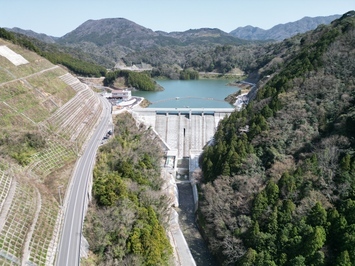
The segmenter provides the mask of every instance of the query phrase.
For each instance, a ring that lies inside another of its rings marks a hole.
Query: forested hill
[[[45,34],[41,33],[37,33],[31,30],[24,30],[20,28],[16,27],[11,29],[7,28],[4,28],[8,31],[25,35],[29,37],[34,38],[47,43],[55,43],[57,37],[49,36]]]
[[[231,35],[242,39],[249,40],[277,40],[281,41],[287,38],[289,38],[299,33],[304,33],[310,30],[314,30],[318,26],[322,24],[328,25],[334,20],[339,18],[342,15],[331,15],[331,16],[307,17],[301,19],[294,22],[290,22],[283,24],[279,24],[267,30],[262,29],[257,27],[250,26],[240,27],[230,32]]]
[[[228,43],[229,44],[235,44],[248,43],[221,30],[208,28],[189,30],[182,32],[173,32],[169,33],[161,31],[154,31],[137,24],[132,21],[122,18],[106,18],[97,20],[88,20],[72,31],[57,40],[58,43],[85,47],[84,44],[101,48],[112,49],[120,49],[124,53],[135,51],[140,51],[152,48],[170,47],[179,46],[186,46],[190,44],[197,45],[204,43],[209,46]]]
[[[59,38],[56,38],[18,29],[13,30],[51,43],[51,46],[40,45],[47,47],[55,48],[70,54],[75,58],[79,58],[111,69],[115,67],[127,66],[129,67],[134,65],[141,68],[148,65],[153,68],[152,75],[157,76],[163,76],[173,79],[180,79],[180,70],[192,68],[197,71],[206,72],[216,72],[225,74],[243,71],[246,75],[255,70],[254,61],[265,58],[264,51],[269,42],[263,41],[248,40],[250,33],[260,35],[261,28],[254,32],[253,28],[241,30],[241,38],[236,37],[235,32],[227,33],[215,28],[192,29],[181,32],[171,32],[155,31],[123,18],[107,18],[96,20],[89,20],[80,25],[74,30]],[[323,18],[307,18],[291,23],[277,25],[263,35],[262,39],[283,39],[297,33],[313,29],[321,23],[329,24],[333,16]]]
[[[250,103],[246,109],[234,113],[219,124],[213,143],[205,148],[201,160],[203,175],[200,192],[199,216],[198,220],[211,249],[218,257],[223,265],[355,265],[355,74],[355,11],[350,11],[327,26],[319,27],[315,30],[280,43],[280,53],[277,66],[265,67],[264,71],[269,74],[260,81],[256,99]]]
[[[112,60],[114,64],[118,62],[128,54],[139,52],[146,51],[148,55],[144,55],[147,57],[151,51],[161,53],[168,55],[166,49],[171,53],[176,53],[177,47],[184,48],[190,45],[197,48],[212,47],[227,43],[236,45],[247,42],[222,31],[218,29],[202,29],[192,30],[180,33],[176,32],[168,33],[160,31],[154,31],[137,24],[132,21],[122,18],[107,18],[96,20],[88,20],[72,31],[57,40],[57,43],[62,45],[79,48],[84,51],[96,54],[104,57],[108,57]],[[148,63],[146,59],[140,57],[139,63],[143,62]]]
[[[106,69],[98,64],[87,61],[81,58],[86,57],[83,53],[71,50],[58,48],[58,46],[47,44],[34,38],[26,36],[22,34],[18,34],[8,31],[3,28],[0,28],[0,38],[7,40],[14,44],[18,45],[36,53],[41,56],[47,59],[54,64],[60,64],[66,67],[71,71],[79,75],[88,76],[94,76],[98,77],[106,75]]]

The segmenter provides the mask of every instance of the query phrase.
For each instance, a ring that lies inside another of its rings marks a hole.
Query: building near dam
[[[118,90],[117,89],[115,90],[111,90],[111,93],[107,93],[107,92],[102,93],[102,96],[109,99],[113,98],[114,99],[122,99],[123,101],[127,101],[131,99],[132,98],[131,91],[126,89],[122,89]]]

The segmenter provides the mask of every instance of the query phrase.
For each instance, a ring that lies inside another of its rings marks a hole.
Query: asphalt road
[[[80,264],[80,248],[84,216],[85,200],[87,193],[88,180],[92,175],[97,149],[104,135],[106,135],[111,115],[111,106],[106,99],[100,97],[104,107],[103,110],[103,117],[89,141],[83,154],[79,159],[76,166],[69,189],[70,189],[66,207],[65,210],[64,224],[63,224],[56,263],[57,266],[75,266]]]

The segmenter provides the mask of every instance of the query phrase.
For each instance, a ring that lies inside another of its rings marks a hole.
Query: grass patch
[[[23,65],[17,66],[14,65],[4,57],[0,62],[2,67],[6,69],[14,76],[13,79],[25,77],[43,70],[53,67],[54,65],[47,60],[41,57],[35,53],[21,47],[2,40],[1,39],[0,45],[5,45],[16,53],[22,55],[29,63]]]
[[[27,81],[35,88],[41,92],[45,95],[51,95],[56,96],[56,95],[61,93],[62,90],[69,90],[73,91],[71,88],[68,88],[67,84],[60,79],[59,76],[64,75],[65,71],[61,68],[57,68],[52,70],[41,73],[39,76],[33,76],[28,78]],[[76,93],[72,92],[71,97]],[[64,99],[62,100],[66,101],[69,99]]]

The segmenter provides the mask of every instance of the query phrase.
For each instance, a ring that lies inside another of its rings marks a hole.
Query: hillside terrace
[[[30,157],[30,163],[24,167],[16,164],[14,160],[0,159],[0,265],[53,265],[57,247],[62,217],[61,202],[60,198],[64,196],[69,179],[74,160],[95,126],[101,114],[102,108],[99,97],[86,85],[60,67],[54,66],[48,61],[29,51],[0,39],[0,45],[6,45],[15,58],[20,56],[29,62],[25,64],[15,64],[5,57],[0,55],[0,125],[2,129],[10,134],[15,131],[24,132],[31,131],[38,132],[46,139],[46,147]],[[58,185],[62,187],[62,195],[58,194]]]

